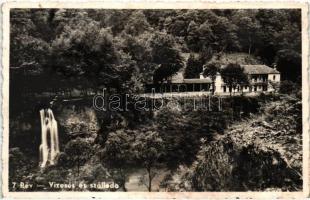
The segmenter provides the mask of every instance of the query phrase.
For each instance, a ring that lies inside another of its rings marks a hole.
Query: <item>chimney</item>
[[[275,67],[277,67],[276,63],[273,63],[272,66],[273,69],[276,70],[278,69]]]

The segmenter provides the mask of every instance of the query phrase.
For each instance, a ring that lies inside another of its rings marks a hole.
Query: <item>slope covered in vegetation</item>
[[[177,172],[173,175],[166,177],[165,183],[171,191],[178,190],[190,191],[193,190],[206,191],[251,190],[300,190],[302,186],[302,139],[301,116],[301,102],[299,98],[284,95],[280,97],[277,101],[270,101],[265,104],[259,113],[254,115],[249,118],[233,124],[225,130],[225,134],[218,137],[213,141],[205,140],[197,154],[197,160],[190,167],[180,166]]]

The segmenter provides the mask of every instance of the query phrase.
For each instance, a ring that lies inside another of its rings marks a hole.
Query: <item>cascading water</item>
[[[41,144],[39,148],[40,154],[40,167],[43,168],[48,164],[50,165],[54,165],[55,163],[56,157],[59,152],[58,128],[57,123],[57,122],[54,117],[53,113],[51,109],[42,109],[41,111],[40,109],[41,125]]]

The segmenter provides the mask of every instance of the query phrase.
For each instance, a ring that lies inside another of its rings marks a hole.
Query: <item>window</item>
[[[179,88],[179,92],[185,92],[186,90],[186,85],[180,85]]]
[[[179,88],[178,89],[178,85],[172,85],[171,87],[172,91],[170,92],[178,92]]]
[[[244,86],[244,89],[247,90],[247,86]]]
[[[276,76],[274,74],[273,76],[273,80],[275,80]]]
[[[267,77],[265,75],[263,78],[263,82],[266,82],[267,81]]]

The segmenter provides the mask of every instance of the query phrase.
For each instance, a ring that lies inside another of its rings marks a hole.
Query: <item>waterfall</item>
[[[58,128],[57,123],[57,122],[54,117],[53,113],[51,109],[42,109],[41,111],[40,109],[41,125],[41,144],[39,148],[40,154],[40,167],[43,168],[48,164],[50,165],[54,165],[56,157],[59,152]]]

